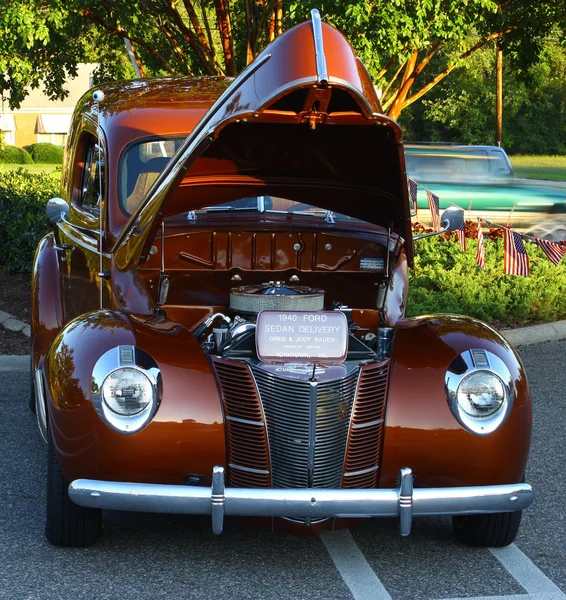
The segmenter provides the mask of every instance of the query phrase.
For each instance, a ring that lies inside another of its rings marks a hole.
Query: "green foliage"
[[[51,164],[62,164],[63,160],[63,154],[64,150],[62,147],[49,143],[41,142],[26,147],[26,149],[32,157],[34,163]]]
[[[30,272],[34,253],[39,241],[52,227],[46,216],[45,207],[47,200],[58,195],[59,184],[50,175],[30,173],[22,169],[0,173],[0,238],[3,242],[0,246],[0,269],[7,273],[22,272]]]
[[[535,244],[525,243],[530,260],[531,276],[525,277],[503,274],[503,239],[484,241],[486,268],[482,269],[475,264],[477,240],[467,238],[467,252],[463,254],[458,242],[432,237],[415,242],[416,255],[415,268],[409,275],[408,316],[436,313],[451,313],[468,315],[489,322],[511,326],[532,321],[549,321],[566,318],[566,259],[562,260],[556,268]]]
[[[549,39],[544,43],[538,61],[523,72],[518,72],[504,50],[503,99],[503,145],[509,153],[534,154],[566,154],[566,107],[564,101],[566,94],[566,48]],[[472,144],[495,144],[495,51],[492,43],[476,53],[452,73],[451,77],[434,88],[422,102],[422,106],[407,110],[401,121],[408,129],[405,137],[415,140],[447,141]]]
[[[554,26],[559,33],[566,25],[565,0],[526,0],[522,2],[499,2],[495,0],[445,0],[439,3],[428,0],[396,0],[392,2],[316,0],[239,0],[186,2],[153,0],[115,0],[111,2],[96,0],[22,0],[0,4],[0,92],[10,91],[10,107],[18,106],[26,94],[26,86],[45,84],[49,97],[60,98],[66,95],[64,84],[68,72],[73,77],[78,62],[98,62],[97,81],[128,77],[133,73],[124,46],[124,39],[130,39],[137,60],[147,76],[164,75],[234,74],[246,65],[249,56],[256,56],[281,27],[285,29],[309,18],[311,8],[318,8],[324,21],[334,25],[345,32],[378,84],[384,91],[384,108],[393,119],[445,76],[467,51],[473,52],[488,40],[504,36],[514,68],[524,68],[537,61],[542,42]],[[473,105],[480,105],[478,98],[472,97]]]
[[[13,146],[5,145],[0,148],[0,163],[5,164],[30,164],[34,162],[31,156],[27,151],[22,148],[18,148]]]

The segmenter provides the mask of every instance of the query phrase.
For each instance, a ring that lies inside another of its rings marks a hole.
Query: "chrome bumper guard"
[[[213,532],[218,535],[222,533],[224,516],[336,518],[400,517],[400,534],[407,537],[410,533],[413,516],[438,515],[460,515],[517,511],[528,507],[535,497],[530,485],[523,483],[504,485],[442,488],[413,488],[412,469],[405,468],[400,471],[400,487],[393,489],[321,489],[225,488],[224,467],[214,467],[211,487],[116,482],[80,479],[72,482],[69,487],[69,496],[74,503],[86,507],[117,510],[163,513],[211,515]]]

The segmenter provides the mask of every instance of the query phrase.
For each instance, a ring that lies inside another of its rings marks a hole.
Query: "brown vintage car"
[[[527,378],[516,352],[499,334],[475,319],[451,315],[404,318],[408,269],[413,264],[413,243],[402,140],[399,125],[385,116],[367,72],[342,34],[322,23],[314,10],[312,21],[293,28],[273,42],[238,78],[154,79],[108,84],[80,100],[74,116],[62,174],[61,197],[48,202],[48,213],[57,227],[40,242],[34,264],[32,300],[34,405],[41,433],[48,445],[47,539],[58,546],[84,546],[94,543],[101,532],[101,509],[211,515],[213,532],[221,533],[225,514],[252,518],[253,522],[292,532],[306,533],[347,526],[368,517],[399,517],[401,535],[409,535],[413,515],[452,515],[457,537],[471,545],[507,545],[516,537],[522,510],[532,502],[534,492],[523,482],[530,442],[531,408]],[[458,228],[460,215],[448,212],[443,219],[448,229]]]

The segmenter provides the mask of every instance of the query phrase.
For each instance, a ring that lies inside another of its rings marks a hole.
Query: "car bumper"
[[[343,518],[400,517],[400,535],[409,535],[413,516],[438,515],[462,515],[518,511],[528,507],[535,497],[530,485],[522,483],[503,485],[442,488],[413,488],[413,477],[410,469],[402,469],[400,473],[400,486],[394,489],[320,489],[226,488],[224,482],[224,467],[214,467],[211,487],[116,482],[80,479],[72,482],[69,487],[69,496],[73,502],[84,507],[144,512],[211,515],[214,534],[222,533],[224,516],[297,517],[315,519],[338,517]]]

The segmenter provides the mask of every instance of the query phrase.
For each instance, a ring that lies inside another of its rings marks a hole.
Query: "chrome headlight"
[[[503,424],[511,409],[513,400],[511,375],[504,362],[494,354],[485,350],[471,350],[463,353],[451,363],[445,379],[447,398],[450,407],[455,417],[466,429],[478,435],[486,435],[492,433]]]
[[[94,368],[91,381],[91,389],[93,404],[100,417],[112,428],[122,433],[129,434],[137,432],[147,424],[154,416],[159,404],[161,392],[161,376],[156,363],[146,352],[132,346],[119,346],[108,351],[98,360]]]

